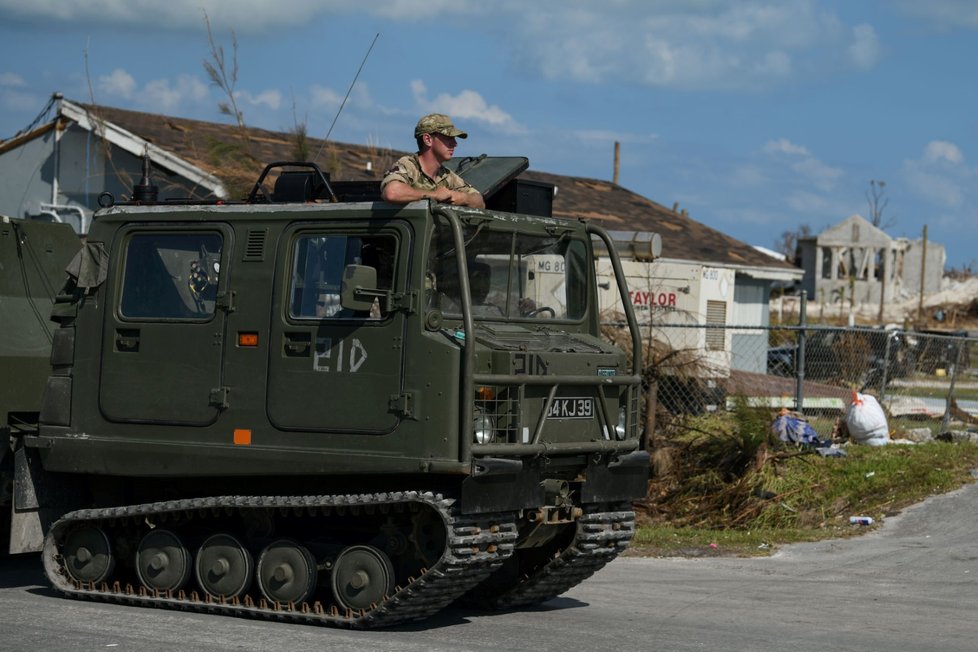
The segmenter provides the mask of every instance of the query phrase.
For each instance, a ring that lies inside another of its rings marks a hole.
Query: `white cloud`
[[[39,95],[0,85],[0,107],[6,110],[20,112],[37,111],[39,107],[44,105],[46,99]],[[6,135],[0,133],[0,140]]]
[[[978,5],[971,0],[929,0],[925,2],[920,0],[897,0],[895,4],[897,8],[909,16],[923,19],[944,28],[973,28],[978,27]]]
[[[100,76],[98,80],[98,90],[112,97],[117,97],[125,99],[132,99],[135,93],[137,85],[135,80],[130,73],[120,68],[116,68],[108,75]]]
[[[207,85],[198,78],[188,75],[181,75],[173,82],[167,79],[154,80],[146,84],[139,99],[140,104],[151,108],[155,111],[171,111],[188,103],[198,103],[208,98],[209,94]]]
[[[946,207],[955,208],[959,207],[964,203],[965,191],[957,181],[948,177],[911,165],[904,170],[909,186],[914,192],[930,202]]]
[[[14,0],[0,0],[0,17],[40,23],[61,22],[97,24],[101,26],[131,26],[146,27],[148,19],[153,29],[205,29],[202,13],[206,12],[213,27],[219,29],[232,27],[243,32],[258,32],[274,27],[304,24],[315,14],[326,14],[354,3],[319,0],[290,0],[286,11],[281,4],[259,0],[170,0],[161,3],[156,0],[87,0],[80,2],[61,0],[33,0],[29,2]]]
[[[959,164],[963,163],[964,159],[962,152],[955,144],[945,141],[932,141],[925,147],[923,159],[926,163],[935,163],[943,161],[953,164]]]
[[[209,90],[206,84],[197,77],[190,75],[180,75],[173,80],[164,78],[150,81],[141,87],[134,77],[124,69],[117,68],[109,74],[99,77],[97,83],[98,91],[112,100],[122,99],[132,103],[141,108],[149,109],[155,112],[171,112],[188,104],[196,104],[209,98]]]
[[[304,25],[319,17],[359,12],[406,22],[485,13],[494,9],[454,0],[391,0],[381,3],[365,3],[360,0],[291,0],[286,4],[256,0],[169,0],[163,3],[156,0],[33,0],[29,3],[18,0],[0,0],[0,19],[6,18],[39,23],[63,22],[96,24],[100,26],[128,26],[145,27],[149,16],[154,29],[205,29],[203,18],[205,11],[213,29],[221,30],[231,28],[241,33],[260,33],[277,28]],[[518,10],[514,5],[509,11]]]
[[[809,156],[809,152],[805,147],[795,144],[784,138],[781,138],[775,141],[770,141],[764,145],[764,151],[773,154],[781,153],[790,155]]]
[[[847,215],[852,213],[852,206],[846,202],[841,202],[829,196],[805,191],[792,191],[786,198],[787,206],[797,213],[818,216],[822,218],[829,216]]]
[[[0,73],[0,86],[7,87],[24,87],[26,83],[23,78],[15,73],[7,72],[5,73]]]
[[[470,16],[486,13],[487,7],[480,7],[478,3],[459,2],[458,0],[385,0],[369,8],[372,13],[396,20],[427,20],[449,16]],[[489,11],[496,9],[505,9],[505,2],[496,7],[496,3],[490,3]],[[340,2],[332,4],[347,4],[353,6],[361,6],[363,2]]]
[[[775,86],[811,72],[846,65],[865,70],[877,62],[880,48],[875,29],[867,24],[848,26],[821,0],[655,0],[618,0],[602,3],[591,0],[541,0],[528,4],[523,0],[497,0],[491,3],[459,2],[455,0],[395,0],[373,3],[349,0],[291,0],[285,12],[280,4],[257,0],[183,0],[89,0],[85,2],[0,0],[0,18],[47,23],[58,21],[127,27],[144,26],[149,15],[155,29],[204,30],[203,11],[207,14],[218,39],[230,27],[242,33],[268,32],[305,24],[319,18],[361,12],[399,23],[408,31],[437,16],[439,28],[450,34],[454,24],[477,24],[483,32],[493,35],[520,74],[599,83],[628,83],[691,89],[754,89]]]
[[[313,108],[326,109],[337,109],[343,101],[346,91],[341,92],[331,88],[321,86],[317,84],[311,87],[309,91],[309,102]],[[358,81],[354,85],[347,102],[347,106],[355,106],[361,109],[375,108],[368,85],[363,82]]]
[[[520,70],[536,70],[547,78],[594,82],[624,81],[656,86],[696,89],[737,89],[770,87],[828,67],[853,66],[866,70],[877,62],[880,49],[875,30],[871,25],[846,26],[834,12],[816,0],[750,0],[742,2],[703,0],[696,2],[643,2],[628,0],[602,5],[591,2],[569,0],[552,12],[538,7],[505,27],[513,36],[513,46]],[[848,62],[841,54],[849,50]],[[516,5],[504,3],[509,11]]]
[[[766,184],[769,180],[768,176],[760,167],[753,165],[742,165],[735,167],[729,177],[730,184],[738,188],[747,187],[758,187]]]
[[[236,98],[243,100],[245,102],[254,106],[264,106],[270,109],[275,110],[279,109],[282,104],[282,94],[278,90],[270,89],[261,92],[256,95],[246,91],[236,91]]]
[[[862,24],[853,27],[853,41],[848,50],[850,58],[859,69],[867,70],[873,68],[880,58],[880,44],[875,30],[871,25]]]
[[[153,105],[164,111],[171,111],[180,104],[180,92],[172,86],[168,79],[160,79],[148,82],[144,87],[140,97],[144,101],[150,101]]]
[[[334,108],[339,106],[343,99],[343,94],[337,92],[330,88],[323,87],[318,85],[313,85],[310,90],[310,102],[313,108]]]
[[[495,128],[510,132],[523,130],[508,113],[496,105],[490,105],[478,92],[471,90],[463,90],[456,95],[441,93],[429,100],[426,86],[422,80],[413,80],[410,85],[415,101],[423,112],[439,112],[448,114],[455,120],[473,120],[485,123]]]
[[[791,166],[795,171],[810,181],[818,188],[824,191],[832,190],[843,174],[843,169],[832,167],[823,163],[812,157],[809,157],[795,163]]]
[[[765,77],[786,78],[792,73],[793,63],[790,55],[782,51],[772,51],[764,54],[761,60],[753,66],[752,71],[759,76]]]
[[[817,188],[826,192],[832,190],[844,173],[842,169],[830,166],[816,159],[806,147],[794,143],[784,138],[767,142],[763,148],[764,152],[777,159],[782,159],[789,164],[790,169]]]
[[[965,158],[959,147],[951,142],[935,140],[926,145],[919,159],[904,160],[903,177],[909,188],[919,196],[932,203],[945,208],[960,208],[975,201],[975,197],[978,193],[978,170],[972,169],[965,165]]]

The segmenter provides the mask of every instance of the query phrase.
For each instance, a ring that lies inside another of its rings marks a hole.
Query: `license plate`
[[[564,397],[562,398],[555,398],[551,405],[546,418],[551,419],[591,419],[594,415],[594,405],[592,397]]]

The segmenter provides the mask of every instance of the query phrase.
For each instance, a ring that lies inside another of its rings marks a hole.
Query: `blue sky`
[[[213,121],[228,121],[216,108],[223,95],[209,81],[201,63],[210,56],[203,10],[230,61],[233,29],[238,41],[237,99],[247,125],[284,130],[293,126],[293,110],[312,136],[324,136],[372,40],[380,34],[331,137],[335,140],[411,151],[414,122],[423,112],[447,111],[470,135],[455,154],[526,155],[534,169],[567,175],[611,179],[614,141],[621,142],[620,184],[669,207],[678,202],[693,218],[751,244],[773,247],[782,232],[807,225],[816,232],[857,212],[867,217],[869,180],[885,180],[887,204],[883,218],[891,236],[919,237],[926,223],[930,239],[946,246],[949,267],[975,266],[978,256],[978,79],[978,2],[967,0],[600,0],[390,0],[383,2],[336,0],[31,0],[0,0],[0,138],[8,138],[31,123],[55,90],[71,99]]]

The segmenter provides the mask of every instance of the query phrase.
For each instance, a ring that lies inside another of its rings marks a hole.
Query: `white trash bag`
[[[857,443],[873,446],[881,446],[890,443],[889,431],[885,413],[875,397],[871,395],[854,392],[846,416],[846,423],[850,437]]]

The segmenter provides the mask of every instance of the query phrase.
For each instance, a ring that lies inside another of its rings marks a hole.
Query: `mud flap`
[[[650,469],[650,454],[646,451],[635,451],[615,457],[613,453],[610,459],[606,456],[589,460],[585,482],[582,487],[582,503],[600,503],[630,501],[645,497],[647,493]]]
[[[14,488],[11,508],[9,554],[16,554],[40,551],[48,528],[56,521],[81,494],[78,480],[64,476],[59,477],[43,470],[37,450],[21,446],[14,452]]]
[[[498,458],[481,458],[473,461],[473,472],[462,483],[461,511],[466,514],[502,511],[513,511],[543,505],[545,497],[540,475],[536,469],[526,467],[522,461]]]

